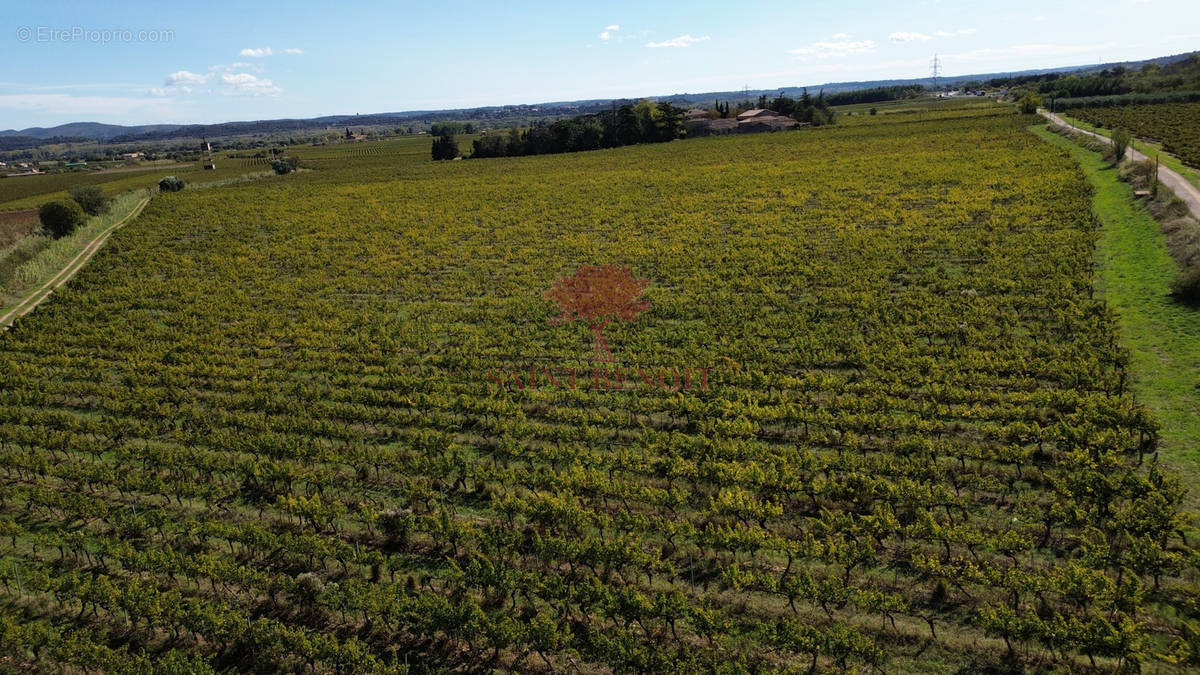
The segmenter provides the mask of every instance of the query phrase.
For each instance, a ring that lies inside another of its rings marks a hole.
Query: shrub
[[[1042,103],[1042,99],[1039,95],[1032,93],[1027,93],[1017,101],[1018,110],[1023,114],[1032,114],[1037,112]]]
[[[1171,285],[1172,294],[1177,300],[1193,305],[1200,305],[1200,265],[1193,265],[1183,270],[1179,277]]]
[[[53,201],[42,205],[39,210],[39,218],[46,233],[56,239],[69,235],[86,219],[83,209],[75,201]]]
[[[1190,217],[1178,217],[1166,220],[1162,224],[1162,228],[1167,238],[1167,247],[1173,258],[1184,268],[1200,264],[1200,223]]]
[[[1051,124],[1049,128],[1053,132],[1067,138],[1078,145],[1090,151],[1100,153],[1106,153],[1111,146],[1105,141],[1092,135],[1083,133],[1066,126],[1055,124]]]
[[[180,179],[174,176],[167,176],[159,181],[158,185],[160,192],[173,192],[182,190],[184,187],[184,182]]]
[[[869,114],[873,116],[877,114],[877,108],[873,107],[872,106],[869,110]]]
[[[1113,160],[1114,164],[1118,164],[1123,159],[1130,144],[1130,136],[1129,132],[1123,129],[1114,129],[1111,135]]]
[[[288,174],[300,168],[301,162],[300,157],[290,156],[285,157],[281,154],[270,160],[270,165],[277,175],[283,175]]]
[[[1151,214],[1156,220],[1163,221],[1179,218],[1190,218],[1190,210],[1187,204],[1168,189],[1157,190],[1157,195],[1147,203],[1147,207]]]
[[[82,209],[87,215],[99,215],[107,211],[109,205],[110,199],[104,195],[103,190],[98,186],[92,185],[90,186],[73,186],[69,191],[72,198]]]

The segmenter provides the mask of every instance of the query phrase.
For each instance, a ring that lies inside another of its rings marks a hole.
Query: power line
[[[938,91],[938,79],[941,74],[941,63],[937,54],[935,52],[930,68],[931,72],[932,84],[934,91]]]

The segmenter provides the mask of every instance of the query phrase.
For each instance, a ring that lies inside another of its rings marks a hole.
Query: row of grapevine
[[[1121,128],[1128,130],[1135,136],[1161,143],[1163,150],[1176,156],[1185,164],[1200,168],[1200,102],[1186,103],[1170,103],[1084,108],[1072,110],[1070,114],[1093,125],[1110,129]]]
[[[1085,180],[1068,158],[1042,146],[1008,115],[963,113],[790,134],[705,139],[595,153],[446,164],[376,155],[274,181],[161,196],[52,299],[0,338],[0,669],[54,670],[396,672],[456,669],[662,671],[1037,667],[1135,669],[1146,663],[1200,663],[1194,536],[1180,481],[1157,464],[1157,424],[1129,394],[1127,364],[1107,308],[1091,295],[1094,228]],[[555,311],[543,295],[556,278],[588,264],[625,264],[649,280],[649,310],[607,330],[616,363],[595,365],[587,326],[550,324]],[[544,373],[706,368],[708,387],[572,388]],[[491,375],[531,377],[535,386],[497,388]]]

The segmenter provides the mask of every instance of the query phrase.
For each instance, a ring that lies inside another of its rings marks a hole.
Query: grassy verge
[[[102,232],[129,215],[147,195],[146,190],[123,194],[114,199],[107,213],[89,218],[85,225],[69,236],[56,240],[40,235],[32,235],[22,240],[4,260],[0,261],[0,272],[5,272],[6,276],[0,279],[0,304],[5,309],[21,301],[30,290],[38,287],[61,270],[65,264],[77,255]],[[14,253],[20,262],[14,265],[5,265]]]
[[[1200,170],[1185,165],[1178,158],[1162,149],[1161,144],[1138,139],[1134,139],[1131,143],[1132,147],[1149,157],[1158,156],[1161,164],[1173,170],[1200,190]],[[1062,113],[1057,113],[1060,118],[1078,128],[1096,133],[1111,138],[1112,130],[1096,126]]]
[[[1193,505],[1200,503],[1200,310],[1180,305],[1169,297],[1169,284],[1179,273],[1179,267],[1167,250],[1160,226],[1143,206],[1133,198],[1130,186],[1117,180],[1117,172],[1100,155],[1077,146],[1041,126],[1030,128],[1034,133],[1055,146],[1066,149],[1076,158],[1095,190],[1092,207],[1102,224],[1096,255],[1099,271],[1096,287],[1117,315],[1122,342],[1130,352],[1134,389],[1139,400],[1153,410],[1161,425],[1162,458],[1182,474]]]
[[[0,299],[12,283],[18,269],[26,263],[33,259],[49,245],[52,240],[48,237],[34,234],[27,236],[13,246],[0,253]]]

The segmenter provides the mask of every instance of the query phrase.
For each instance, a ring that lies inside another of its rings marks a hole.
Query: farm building
[[[738,124],[737,120],[731,119],[700,119],[698,120],[689,120],[685,121],[685,126],[689,137],[697,137],[733,133],[738,131]]]
[[[797,128],[799,124],[797,121],[789,117],[778,115],[760,116],[737,120],[737,131],[740,133],[749,133],[771,131],[789,130]]]
[[[732,133],[750,133],[788,130],[807,125],[802,125],[792,118],[767,109],[752,109],[739,114],[736,119],[711,119],[690,116],[691,110],[685,118],[685,126],[690,137],[694,137]]]
[[[781,117],[780,113],[767,109],[752,109],[743,112],[737,115],[737,120],[740,121],[758,118],[777,117]]]

